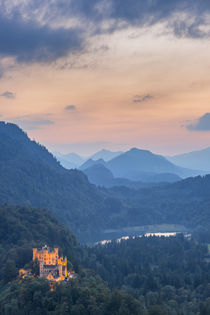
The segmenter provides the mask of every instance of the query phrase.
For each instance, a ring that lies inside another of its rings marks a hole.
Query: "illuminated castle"
[[[69,276],[67,269],[67,258],[59,257],[58,252],[58,248],[55,248],[52,250],[47,246],[46,245],[39,250],[37,248],[33,248],[33,260],[38,260],[39,262],[39,268],[40,276],[49,280],[60,281],[62,281]]]

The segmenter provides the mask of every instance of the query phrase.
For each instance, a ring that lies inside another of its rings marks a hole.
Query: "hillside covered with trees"
[[[41,247],[46,244],[53,247],[59,247],[61,254],[68,256],[72,265],[77,269],[78,263],[83,255],[83,251],[80,246],[74,235],[70,232],[68,228],[58,222],[58,221],[48,210],[19,206],[9,206],[5,205],[0,207],[0,254],[1,258],[0,263],[0,281],[3,283],[10,281],[17,275],[17,270],[32,260],[32,247]]]
[[[17,125],[1,122],[0,125],[0,145],[1,149],[0,156],[0,204],[9,204],[26,205],[48,209],[54,214],[72,230],[80,240],[89,240],[93,239],[93,225],[96,236],[98,232],[96,226],[103,226],[106,207],[105,196],[97,190],[97,188],[89,183],[86,176],[82,172],[75,170],[67,170],[63,168],[46,148],[31,140],[27,136]]]
[[[72,233],[46,210],[19,206],[14,207],[8,206],[0,206],[0,253],[1,257],[0,264],[0,314],[4,315],[13,314],[31,314],[35,315],[56,314],[131,314],[144,314],[141,303],[130,295],[116,290],[112,292],[107,286],[105,282],[94,272],[86,269],[81,265],[81,261],[87,257],[86,250],[81,248]],[[50,286],[50,282],[44,279],[34,278],[34,277],[22,280],[17,278],[18,273],[18,269],[30,264],[32,259],[32,247],[42,247],[44,243],[52,247],[59,247],[61,253],[67,256],[70,262],[71,267],[77,272],[78,277],[68,283],[54,284],[54,289],[52,293]]]
[[[13,314],[81,314],[110,314],[119,315],[123,314],[150,315],[208,315],[210,310],[210,272],[209,255],[207,243],[202,241],[203,235],[195,234],[192,239],[185,238],[182,234],[167,238],[151,237],[131,238],[127,240],[115,241],[105,245],[98,245],[91,247],[81,247],[71,232],[46,210],[20,206],[6,206],[0,206],[0,252],[1,256],[0,273],[0,313],[4,315]],[[70,263],[69,267],[75,270],[78,276],[66,283],[54,284],[52,292],[49,281],[33,277],[22,280],[17,278],[19,268],[31,265],[33,247],[40,247],[45,244],[54,247],[59,247],[60,253],[67,256]]]

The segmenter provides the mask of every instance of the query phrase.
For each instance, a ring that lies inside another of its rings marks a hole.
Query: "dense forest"
[[[129,226],[152,224],[160,224],[164,223],[175,224],[181,224],[191,231],[205,231],[208,233],[210,225],[210,175],[198,176],[194,178],[188,178],[179,182],[171,184],[161,185],[157,187],[153,187],[135,190],[124,187],[115,187],[108,189],[102,189],[104,194],[106,194],[108,198],[119,199],[127,210],[126,215],[123,212],[124,222],[124,226]],[[122,235],[116,235],[117,237]]]
[[[113,241],[105,245],[97,245],[90,247],[85,246],[81,247],[72,233],[46,210],[20,206],[0,206],[0,253],[1,257],[0,266],[0,313],[4,315],[75,314],[104,314],[128,315],[132,314],[145,315],[210,315],[210,256],[208,250],[207,242],[209,235],[205,233],[195,233],[190,240],[180,233],[175,237],[132,237],[127,240]],[[26,266],[37,267],[31,264],[32,256],[32,247],[41,247],[45,244],[54,247],[58,246],[61,254],[67,255],[69,263],[68,267],[76,271],[78,277],[69,282],[53,285],[53,292],[48,281],[34,277],[22,280],[17,278],[19,268]]]
[[[46,210],[19,206],[14,207],[4,206],[0,206],[0,253],[1,257],[0,264],[0,314],[5,315],[22,315],[69,314],[144,314],[142,308],[140,301],[129,295],[124,292],[116,290],[112,292],[107,286],[105,282],[93,271],[85,269],[80,263],[88,256],[85,248],[81,248],[72,233]],[[53,292],[51,290],[49,281],[32,277],[27,279],[21,280],[17,278],[18,274],[18,269],[27,266],[33,267],[31,264],[33,247],[40,247],[46,244],[53,247],[59,247],[60,253],[67,256],[70,263],[68,267],[77,272],[78,277],[69,283],[54,285]]]
[[[53,292],[51,291],[49,281],[42,279],[27,279],[20,283],[16,280],[4,287],[0,294],[0,313],[3,315],[11,315],[15,314],[20,315],[61,315],[65,314],[80,315],[106,315],[111,314],[116,315],[120,314],[129,315],[146,315],[140,302],[136,299],[122,291],[116,290],[111,292],[101,278],[90,272],[84,271],[78,279],[74,279],[72,282],[54,285]]]
[[[83,262],[86,266],[96,271],[109,284],[110,288],[118,288],[132,295],[141,302],[143,306],[150,314],[171,315],[181,315],[210,314],[210,268],[207,245],[192,239],[187,239],[181,234],[174,237],[142,237],[130,238],[129,240],[113,241],[105,245],[98,245],[88,249],[89,257]]]

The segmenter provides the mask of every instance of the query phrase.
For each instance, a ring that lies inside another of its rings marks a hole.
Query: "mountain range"
[[[181,166],[182,168],[186,168],[192,170],[198,170],[201,172],[210,172],[210,147],[204,149],[176,155],[172,156],[161,156],[177,166]],[[58,152],[54,152],[54,154],[63,167],[68,169],[75,168],[81,168],[86,169],[82,165],[89,160],[97,161],[100,160],[104,160],[104,162],[108,162],[119,156],[124,155],[126,152],[119,151],[115,152],[108,150],[103,149],[90,156],[83,157],[76,153],[62,154]],[[140,150],[145,153],[150,151],[147,150]],[[183,175],[182,173],[178,175]],[[136,148],[132,148],[134,149],[130,149],[133,150]]]
[[[133,148],[126,152],[119,151],[115,152],[107,150],[102,150],[87,158],[82,157],[74,153],[63,155],[57,153],[56,157],[60,162],[62,166],[68,169],[77,168],[86,174],[90,182],[98,186],[110,187],[114,186],[143,187],[143,183],[152,183],[152,184],[169,182],[167,183],[175,182],[184,178],[191,176],[203,175],[207,173],[208,167],[202,167],[201,163],[188,163],[187,161],[189,157],[185,157],[185,163],[180,162],[184,158],[181,156],[167,158],[163,156],[155,154],[148,150],[142,150],[137,148]],[[191,168],[188,166],[190,165],[194,166]],[[207,163],[207,157],[206,159],[206,165]]]
[[[90,182],[98,186],[107,187],[107,188],[115,186],[124,186],[132,188],[141,188],[145,187],[154,186],[159,183],[166,183],[175,182],[181,180],[181,177],[175,174],[165,173],[158,174],[146,173],[141,173],[140,180],[131,180],[127,178],[118,177],[114,177],[113,173],[106,166],[103,160],[94,161],[89,159],[82,167],[81,169],[87,176]]]
[[[200,173],[202,174],[210,172],[210,146],[201,150],[194,151],[182,154],[171,156],[161,156],[165,158],[173,164],[180,167],[192,170],[199,170],[192,175]],[[104,160],[104,162],[108,162],[119,156],[123,155],[128,152],[135,149],[134,148],[126,152],[119,151],[115,152],[108,150],[103,149],[88,157],[83,157],[75,153],[63,154],[58,152],[54,153],[56,157],[61,164],[63,166],[68,169],[75,168],[80,168],[84,170],[87,166],[83,164],[89,160],[97,161],[100,160]],[[179,170],[179,173],[176,174],[182,177],[191,175],[190,172],[188,173]],[[146,158],[146,151],[148,154],[149,150],[140,150],[145,153]]]
[[[97,161],[95,160],[103,159],[104,161],[108,161],[119,155],[123,153],[122,151],[113,152],[113,151],[103,149],[87,157],[80,156],[79,154],[75,153],[62,154],[58,152],[55,152],[53,153],[55,157],[56,157],[63,167],[68,168],[66,169],[78,168],[87,161],[90,160]]]
[[[203,171],[198,171],[180,167],[174,164],[161,155],[157,155],[147,150],[141,150],[133,147],[132,149],[106,162],[102,159],[96,160],[90,159],[85,162],[79,169],[83,171],[88,177],[89,181],[96,185],[108,187],[117,186],[140,187],[140,183],[150,183],[175,182],[190,176],[194,176],[206,173]]]
[[[96,163],[89,167],[83,170],[83,171],[87,176],[89,181],[97,186],[105,187],[108,188],[116,186],[123,186],[136,189],[146,187],[155,186],[157,183],[162,182],[174,182],[180,180],[181,178],[175,175],[170,174],[167,178],[167,174],[161,175],[160,174],[161,178],[157,176],[147,178],[152,181],[151,183],[146,181],[146,177],[144,182],[140,181],[132,181],[128,179],[124,178],[115,178],[110,170],[103,165],[104,164]]]
[[[153,186],[138,184],[139,186],[133,187],[131,182],[129,188],[125,187],[126,179],[120,186],[107,189],[102,187],[98,188],[89,182],[87,176],[79,170],[68,170],[62,167],[47,149],[29,138],[18,126],[8,123],[0,122],[0,204],[24,205],[48,209],[74,233],[81,242],[87,243],[105,239],[108,230],[118,230],[116,236],[121,236],[125,227],[130,227],[160,224],[182,224],[191,229],[202,227],[210,227],[209,209],[210,199],[209,195],[210,183],[210,175],[202,177],[188,178],[173,184],[157,184]],[[157,158],[159,162],[158,166],[163,171],[166,164],[169,170],[178,169],[174,165],[163,158],[154,155],[150,152],[144,152],[134,149],[124,155],[131,156],[133,165],[136,158],[140,153],[148,157],[148,163],[153,163]],[[117,165],[116,159],[120,159],[121,164],[117,171],[124,170],[125,161],[121,155],[105,163],[113,167]],[[112,176],[109,170],[103,170],[109,180]],[[139,172],[144,167],[140,163]],[[145,166],[146,172],[150,166]],[[157,171],[154,167],[151,171]],[[127,170],[132,170],[132,166]]]

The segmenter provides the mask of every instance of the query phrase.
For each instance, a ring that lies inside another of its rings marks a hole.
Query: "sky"
[[[27,132],[30,137],[47,146],[49,150],[63,153],[76,152],[80,154],[87,155],[104,148],[116,151],[136,147],[167,155],[171,155],[199,149],[210,146],[210,0],[204,0],[30,0],[0,0],[0,120],[16,123]]]

